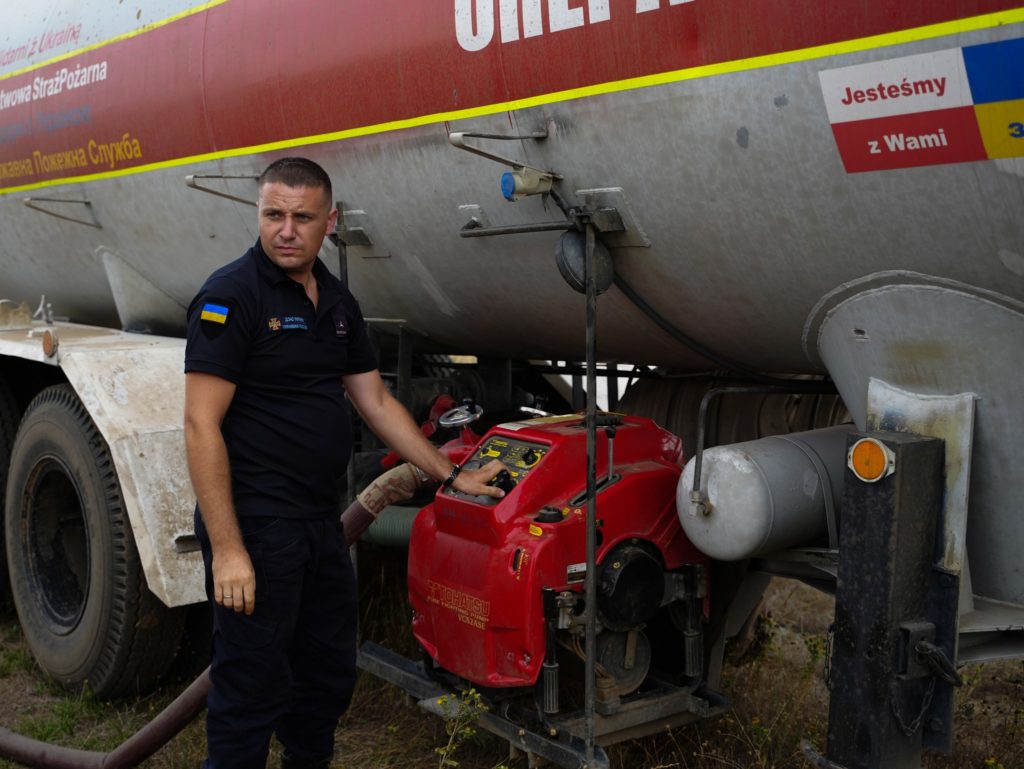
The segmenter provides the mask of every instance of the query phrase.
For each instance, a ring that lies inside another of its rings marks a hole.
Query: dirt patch
[[[20,721],[38,716],[49,711],[61,697],[40,692],[41,684],[37,673],[15,672],[0,680],[0,724],[17,731]]]
[[[14,730],[21,719],[35,717],[50,710],[59,699],[58,695],[45,691],[45,687],[23,640],[15,617],[9,609],[4,614],[0,631],[0,725]]]

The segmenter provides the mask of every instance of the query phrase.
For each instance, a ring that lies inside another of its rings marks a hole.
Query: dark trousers
[[[318,764],[332,758],[336,723],[350,702],[356,675],[356,592],[352,566],[339,519],[244,518],[239,522],[256,574],[255,611],[250,616],[216,605],[212,595],[211,552],[208,535],[197,511],[195,524],[206,568],[206,589],[214,614],[211,676],[212,688],[208,698],[207,725],[208,756],[204,769],[265,769],[271,735],[276,732],[288,758],[298,764]]]

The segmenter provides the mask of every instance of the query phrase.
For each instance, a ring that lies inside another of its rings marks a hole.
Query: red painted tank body
[[[528,686],[536,682],[544,656],[545,632],[541,589],[582,592],[585,560],[585,493],[586,433],[582,417],[576,416],[498,426],[489,432],[468,457],[469,463],[500,457],[517,483],[496,505],[445,490],[417,516],[409,547],[409,592],[414,611],[413,630],[418,641],[440,666],[478,685],[493,687]],[[680,440],[647,419],[629,417],[617,428],[614,440],[614,473],[621,477],[597,493],[598,542],[597,563],[622,542],[635,539],[654,546],[666,570],[709,561],[687,541],[675,513],[674,494],[682,462]],[[608,435],[598,431],[598,485],[607,475]],[[554,523],[537,520],[542,511],[561,519]]]

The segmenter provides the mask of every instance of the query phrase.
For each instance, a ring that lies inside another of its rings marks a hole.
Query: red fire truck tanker
[[[190,606],[204,600],[182,436],[184,308],[205,277],[255,240],[255,176],[277,156],[306,154],[331,173],[341,219],[321,255],[359,297],[398,395],[419,415],[447,403],[446,425],[470,424],[478,436],[448,449],[469,463],[500,457],[507,494],[497,505],[443,490],[416,516],[409,535],[409,594],[424,662],[410,663],[377,646],[363,649],[363,666],[421,696],[473,684],[494,706],[486,724],[529,753],[571,766],[601,766],[604,744],[723,711],[728,701],[717,689],[724,642],[750,615],[770,575],[794,577],[836,595],[829,744],[806,749],[818,766],[915,768],[922,747],[949,749],[958,666],[1024,654],[1024,476],[1016,464],[1024,449],[1024,8],[1018,0],[937,0],[901,3],[801,0],[297,0],[158,0],[143,4],[57,1],[6,5],[0,32],[0,477],[4,501],[3,566],[29,647],[50,676],[113,696],[155,684],[180,643]],[[608,412],[595,411],[597,376],[608,382]],[[583,666],[584,697],[572,690],[572,666]],[[577,385],[562,400],[560,373]]]

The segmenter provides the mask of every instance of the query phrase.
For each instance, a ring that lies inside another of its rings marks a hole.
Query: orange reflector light
[[[895,460],[893,452],[878,440],[871,438],[864,438],[857,441],[851,448],[848,455],[848,466],[859,480],[871,483],[878,481],[894,472]]]
[[[42,347],[44,354],[47,358],[54,356],[57,350],[58,344],[57,334],[51,330],[46,330],[42,335]]]

